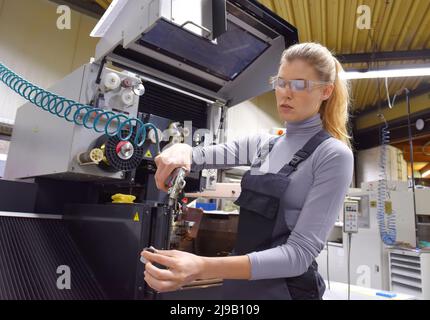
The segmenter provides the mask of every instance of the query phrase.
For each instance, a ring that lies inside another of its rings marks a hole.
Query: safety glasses
[[[291,91],[296,92],[310,91],[314,88],[321,86],[332,84],[332,82],[328,81],[317,81],[301,79],[287,80],[284,79],[280,77],[276,76],[271,79],[273,89],[279,88],[284,89],[288,86],[288,87]]]

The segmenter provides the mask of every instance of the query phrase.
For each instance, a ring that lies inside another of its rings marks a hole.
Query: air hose
[[[160,154],[159,138],[157,128],[151,123],[145,123],[140,119],[111,111],[80,103],[49,92],[33,84],[17,75],[0,62],[0,81],[21,96],[33,104],[50,113],[75,124],[95,131],[98,133],[103,133],[110,137],[116,136],[123,141],[129,141],[133,136],[133,141],[136,146],[141,147],[145,142],[147,135],[147,130],[152,129],[154,132],[156,142],[157,154]]]
[[[387,212],[386,207],[386,201],[388,192],[386,168],[387,160],[387,146],[390,140],[390,133],[388,129],[388,125],[385,119],[382,114],[378,116],[380,116],[385,123],[381,130],[381,149],[379,165],[380,173],[380,178],[378,186],[377,216],[377,218],[381,239],[385,245],[394,245],[396,242],[396,214],[393,209],[389,210],[392,212]]]

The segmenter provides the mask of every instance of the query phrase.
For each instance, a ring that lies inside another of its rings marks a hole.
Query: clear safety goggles
[[[326,85],[332,84],[334,82],[326,81],[318,81],[301,79],[287,80],[277,76],[278,77],[273,77],[271,81],[272,83],[273,89],[279,88],[284,89],[287,87],[292,91],[295,92],[311,91],[314,88]]]

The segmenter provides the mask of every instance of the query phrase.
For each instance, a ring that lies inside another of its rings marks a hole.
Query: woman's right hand
[[[156,185],[158,189],[167,192],[168,188],[166,185],[168,178],[171,174],[176,168],[183,168],[189,173],[191,169],[192,153],[192,148],[189,144],[177,143],[179,144],[174,144],[159,155],[155,159],[157,170],[155,176]]]

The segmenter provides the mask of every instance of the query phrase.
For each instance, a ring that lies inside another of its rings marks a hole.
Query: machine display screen
[[[151,29],[140,38],[139,44],[150,48],[216,76],[226,81],[230,81],[234,79],[243,71],[269,47],[269,44],[256,37],[228,20],[227,31],[217,38],[217,44],[198,36],[171,23],[164,20],[159,20]]]

